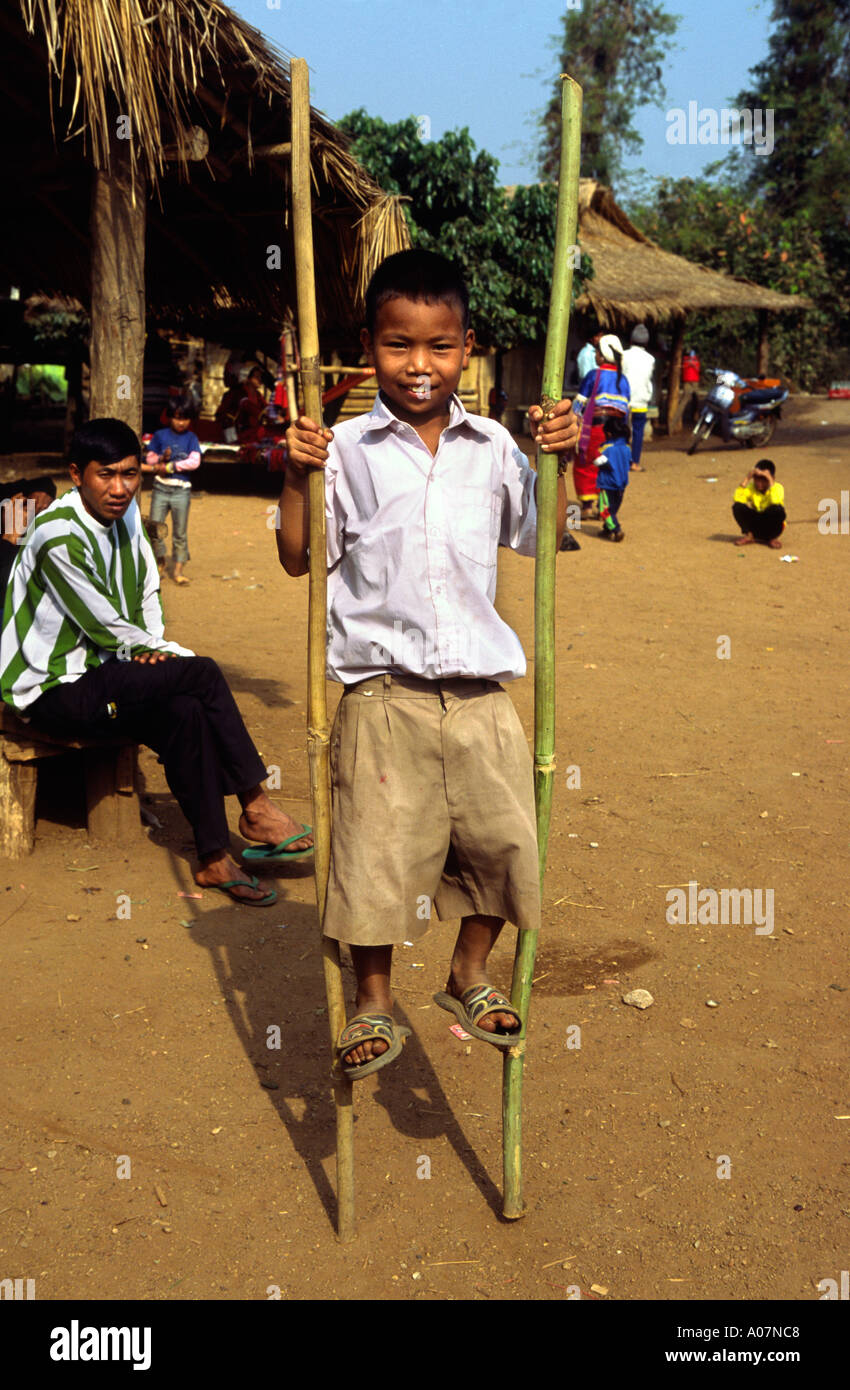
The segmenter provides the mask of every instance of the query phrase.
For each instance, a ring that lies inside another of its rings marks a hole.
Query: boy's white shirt
[[[525,675],[526,660],[517,634],[499,617],[494,608],[499,544],[533,556],[536,546],[535,473],[505,428],[496,421],[468,415],[456,395],[435,457],[410,425],[397,419],[378,396],[371,413],[336,425],[325,472],[328,545],[328,678],[348,684],[391,671],[432,679],[463,677],[508,681]]]

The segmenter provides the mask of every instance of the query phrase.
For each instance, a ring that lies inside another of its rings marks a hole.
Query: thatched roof
[[[661,321],[693,311],[720,309],[760,309],[786,311],[810,307],[808,298],[778,293],[751,282],[700,267],[684,258],[661,249],[634,226],[616,202],[611,190],[590,179],[581,179],[579,191],[579,243],[592,257],[594,274],[577,301],[578,309],[592,312],[601,325],[607,326],[623,320]]]
[[[286,306],[295,302],[289,221],[289,163],[285,147],[291,136],[288,62],[262,35],[217,0],[0,0],[0,131],[11,210],[0,239],[3,275],[28,293],[37,289],[89,299],[89,208],[93,168],[109,168],[119,118],[124,117],[134,184],[148,201],[147,274],[151,317],[204,330],[212,320],[246,324],[259,315],[279,324]],[[311,130],[319,314],[326,326],[349,327],[372,267],[386,254],[407,244],[407,230],[397,198],[388,198],[350,154],[345,139],[321,113],[313,112]],[[281,268],[274,269],[268,247],[281,247]]]

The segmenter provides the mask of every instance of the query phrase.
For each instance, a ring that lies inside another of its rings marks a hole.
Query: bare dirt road
[[[592,523],[579,532],[581,552],[558,556],[558,776],[526,1076],[526,1219],[500,1222],[500,1058],[492,1048],[458,1041],[430,994],[443,985],[454,924],[436,924],[422,946],[397,953],[397,1015],[414,1029],[401,1060],[356,1087],[358,1240],[342,1249],[333,1236],[333,1127],[321,967],[310,865],[279,871],[277,906],[249,910],[193,885],[189,833],[151,753],[142,754],[146,804],[162,824],[120,850],[89,845],[72,793],[73,775],[45,780],[34,856],[0,866],[0,962],[3,974],[0,1277],[34,1277],[38,1299],[266,1299],[276,1287],[284,1298],[565,1299],[577,1287],[590,1299],[810,1299],[847,1264],[849,1098],[846,1087],[848,969],[848,591],[850,535],[821,533],[818,503],[850,489],[850,403],[797,398],[768,451],[787,490],[790,520],[782,552],[732,546],[731,491],[755,458],[736,446],[684,451],[654,444],[625,496],[623,546],[602,543]],[[206,493],[191,505],[189,588],[163,588],[169,635],[221,662],[267,764],[280,769],[283,804],[309,819],[304,727],[306,587],[277,568],[267,498]],[[759,889],[762,922],[670,922],[670,892]],[[499,606],[532,654],[532,562],[504,554]],[[507,930],[494,956],[496,982],[508,984],[514,935]],[[531,680],[511,689],[530,735]],[[634,987],[651,990],[655,1003],[642,1013],[621,1000]]]

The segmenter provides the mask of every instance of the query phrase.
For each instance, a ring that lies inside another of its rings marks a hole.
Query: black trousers
[[[780,505],[771,505],[760,512],[740,502],[734,502],[732,508],[734,517],[743,534],[750,534],[759,541],[769,541],[778,537],[782,532],[786,516],[785,508]]]
[[[227,683],[215,661],[205,657],[175,657],[153,664],[111,659],[73,681],[57,685],[37,699],[28,711],[35,725],[61,736],[126,736],[155,750],[163,763],[167,782],[192,828],[200,857],[228,848],[230,837],[224,807],[224,796],[245,792],[265,779],[268,773],[247,731]]]

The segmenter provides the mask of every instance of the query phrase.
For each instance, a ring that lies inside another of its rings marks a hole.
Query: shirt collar
[[[362,435],[403,425],[405,422],[400,421],[384,402],[378,392],[370,413],[363,422],[361,429]],[[450,399],[450,416],[447,430],[458,429],[465,426],[478,435],[486,437],[487,432],[475,423],[475,418],[469,415],[456,393]]]
[[[85,507],[78,487],[75,487],[71,494],[73,504],[83,523],[96,534],[111,540],[117,535],[116,522],[105,524],[92,515]],[[63,498],[63,502],[67,499]]]

